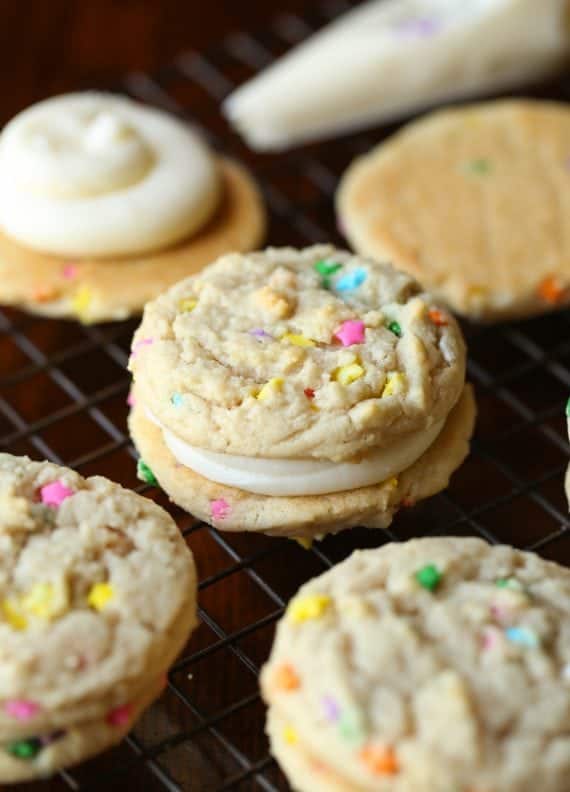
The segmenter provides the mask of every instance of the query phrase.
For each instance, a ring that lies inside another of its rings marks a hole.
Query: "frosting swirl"
[[[34,105],[17,116],[5,127],[0,138],[0,225],[7,234],[29,247],[61,255],[94,256],[129,255],[163,247],[191,234],[205,223],[217,206],[219,195],[219,180],[214,160],[206,145],[190,128],[162,112],[118,96],[90,92],[59,96]]]

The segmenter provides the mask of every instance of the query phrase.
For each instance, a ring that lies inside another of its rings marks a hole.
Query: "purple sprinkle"
[[[255,328],[250,330],[249,329],[249,334],[254,336],[259,339],[268,338],[273,338],[273,336],[272,336],[262,329],[260,328]]]
[[[434,35],[440,31],[442,26],[441,21],[434,18],[425,17],[423,18],[413,18],[403,21],[396,26],[396,31],[401,34],[419,37],[429,37]]]
[[[329,696],[325,696],[322,700],[322,705],[325,718],[330,722],[335,722],[339,719],[340,715],[340,708],[336,700]]]
[[[45,746],[49,745],[61,739],[65,736],[66,732],[62,730],[58,730],[49,734],[41,736],[39,739],[42,745]]]

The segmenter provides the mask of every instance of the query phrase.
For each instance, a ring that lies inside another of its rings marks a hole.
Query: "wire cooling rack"
[[[19,790],[176,790],[210,792],[229,790],[289,790],[288,784],[269,755],[264,732],[264,710],[257,691],[257,674],[269,651],[275,625],[286,602],[301,583],[347,556],[353,549],[424,534],[472,534],[530,549],[570,565],[570,533],[562,477],[569,453],[563,408],[570,391],[570,312],[564,312],[527,322],[493,327],[465,327],[470,352],[469,379],[475,384],[479,408],[478,426],[471,456],[455,475],[448,491],[399,514],[388,532],[357,529],[325,540],[306,552],[293,541],[220,533],[174,508],[159,490],[140,485],[135,476],[135,454],[126,432],[128,377],[125,368],[134,322],[86,327],[70,322],[45,321],[10,310],[0,311],[0,445],[5,450],[76,467],[85,475],[102,474],[150,496],[173,513],[197,559],[200,572],[200,626],[170,674],[168,688],[120,746],[41,785],[30,785]],[[170,110],[202,127],[214,145],[249,164],[261,184],[271,213],[270,242],[297,245],[329,240],[343,244],[333,220],[333,193],[340,174],[354,156],[368,149],[393,128],[304,148],[285,156],[253,155],[219,117],[219,102],[231,89],[347,6],[345,2],[331,2],[316,9],[310,19],[282,15],[258,37],[243,32],[230,36],[207,54],[186,53],[156,75],[129,74],[118,87],[135,97]],[[570,81],[564,80],[533,91],[536,95],[570,99]]]

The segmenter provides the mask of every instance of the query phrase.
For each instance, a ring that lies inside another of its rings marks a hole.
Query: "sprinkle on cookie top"
[[[343,776],[348,788],[413,792],[437,790],[515,790],[533,792],[545,785],[550,792],[566,792],[570,767],[570,570],[507,546],[492,546],[478,539],[447,537],[391,544],[375,550],[354,553],[349,559],[303,586],[290,603],[279,626],[271,656],[261,675],[262,691],[273,713],[296,730],[299,746]],[[386,787],[379,784],[378,776],[393,775]]]
[[[446,416],[459,397],[464,384],[465,354],[461,333],[453,318],[434,304],[411,277],[385,265],[324,245],[298,251],[290,248],[270,249],[256,254],[224,256],[201,273],[183,281],[147,306],[134,340],[130,364],[140,402],[179,437],[196,446],[229,453],[266,457],[344,459],[389,443],[402,434],[423,429]]]
[[[164,661],[173,643],[175,652],[180,648],[179,631],[186,637],[195,620],[192,601],[195,593],[195,574],[192,558],[171,518],[155,504],[101,477],[85,479],[73,471],[47,462],[37,463],[25,458],[0,453],[0,736],[14,736],[16,726],[9,702],[25,700],[34,704],[33,734],[51,725],[50,717],[59,711],[69,718],[76,707],[79,718],[87,719],[93,706],[109,707],[115,695],[123,695],[143,677],[150,681],[164,671]]]

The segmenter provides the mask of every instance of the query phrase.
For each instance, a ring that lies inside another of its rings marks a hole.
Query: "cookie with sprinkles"
[[[192,556],[171,518],[154,503],[101,477],[85,479],[70,469],[0,453],[0,784],[45,776],[84,759],[118,742],[164,687],[165,674],[196,624],[196,577]]]
[[[507,546],[491,546],[479,539],[447,537],[388,544],[378,549],[355,552],[349,559],[304,585],[290,603],[278,627],[271,655],[261,674],[262,694],[268,706],[267,728],[273,752],[297,792],[446,792],[567,791],[570,761],[570,570]]]
[[[337,194],[337,212],[346,237],[357,252],[391,260],[395,266],[415,276],[454,311],[477,319],[490,321],[539,315],[570,304],[570,241],[564,208],[570,200],[570,109],[561,103],[527,100],[506,100],[438,111],[410,125],[351,164],[342,179]]]
[[[415,501],[442,489],[467,452],[474,419],[473,397],[465,382],[465,346],[457,322],[408,276],[386,265],[323,245],[300,250],[286,248],[222,257],[199,275],[181,282],[146,307],[143,320],[134,337],[130,365],[134,378],[135,403],[130,416],[130,429],[137,448],[159,483],[174,501],[197,516],[227,530],[251,530],[305,538],[355,525],[385,527],[402,501]]]

